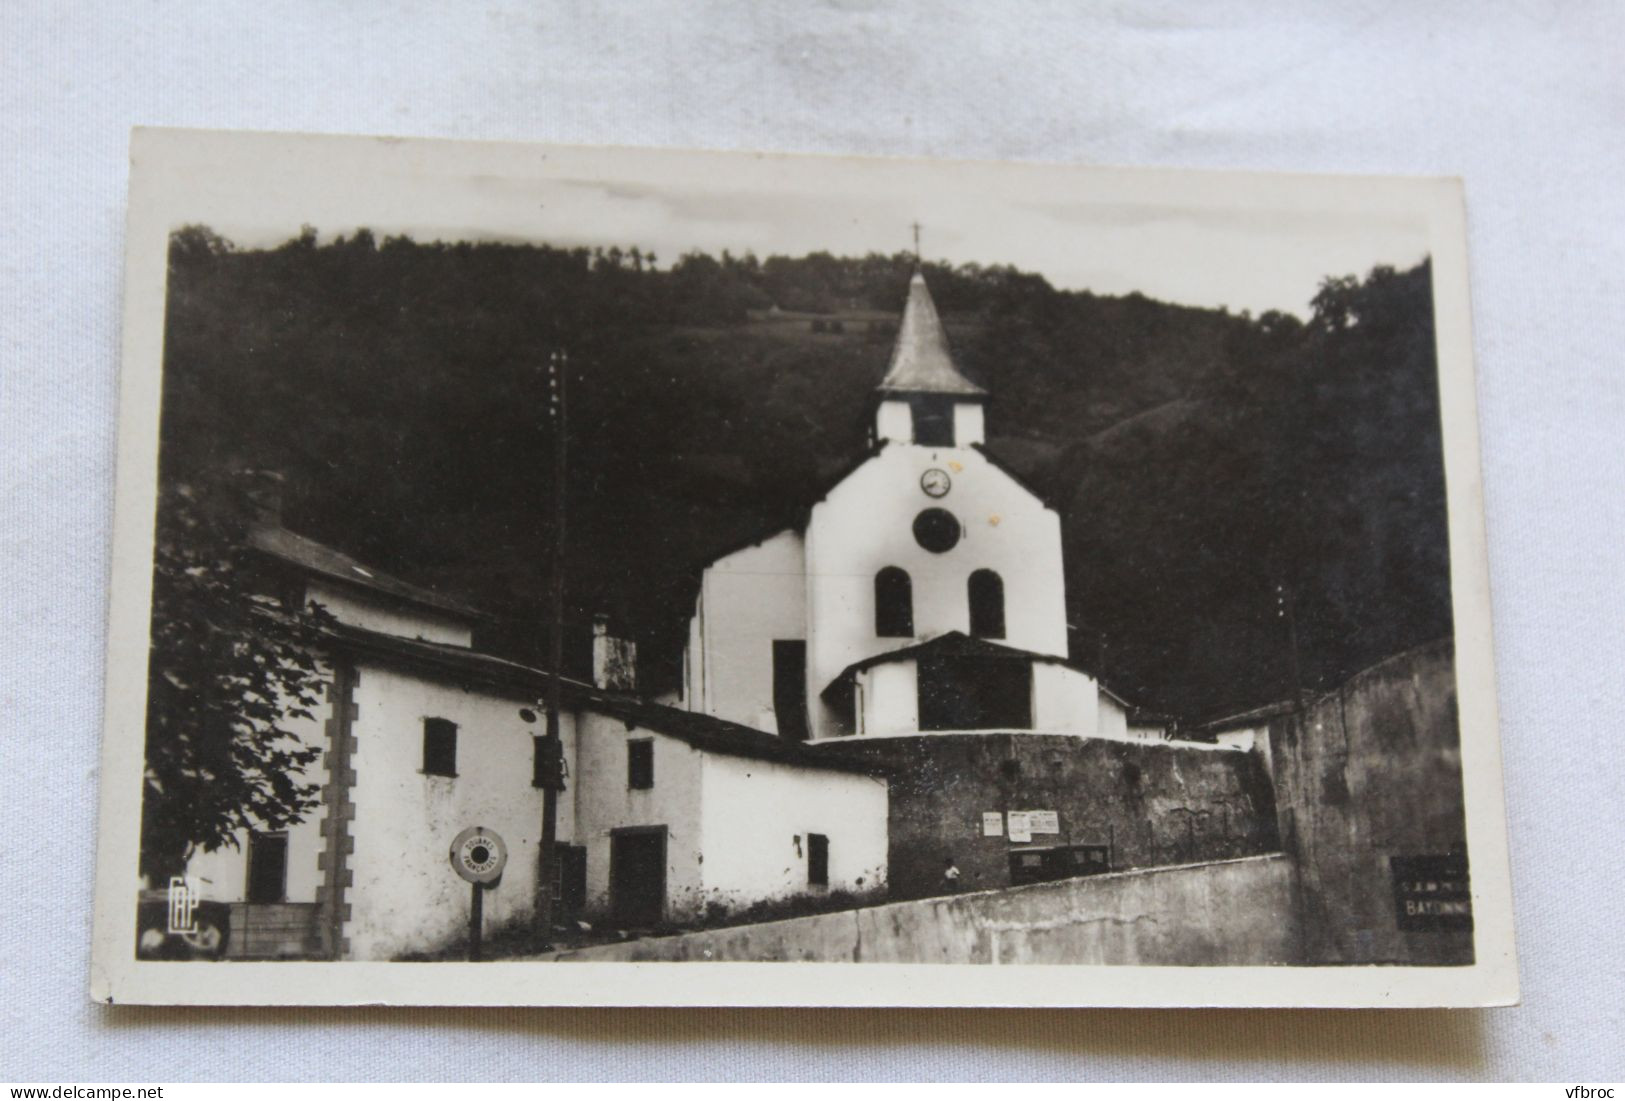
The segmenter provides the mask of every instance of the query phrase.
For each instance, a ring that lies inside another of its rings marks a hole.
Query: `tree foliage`
[[[317,786],[303,778],[303,770],[319,758],[320,748],[301,742],[288,720],[312,718],[322,684],[318,658],[326,615],[316,608],[292,615],[267,595],[246,543],[255,510],[254,493],[238,483],[216,481],[168,482],[161,487],[157,526],[141,836],[141,872],[155,883],[181,871],[190,852],[236,844],[235,830],[279,830],[301,819],[315,805]]]

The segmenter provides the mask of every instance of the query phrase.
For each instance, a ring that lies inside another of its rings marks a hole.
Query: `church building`
[[[892,770],[889,846],[893,897],[926,894],[955,885],[953,866],[968,885],[990,887],[1087,871],[1263,851],[1273,841],[1267,781],[1252,756],[1208,743],[1172,741],[1162,723],[1128,705],[1069,655],[1060,517],[986,449],[988,392],[960,372],[923,275],[913,275],[890,364],[874,396],[869,456],[810,506],[802,526],[779,531],[712,563],[704,572],[684,654],[683,707],[849,755],[855,752]]]

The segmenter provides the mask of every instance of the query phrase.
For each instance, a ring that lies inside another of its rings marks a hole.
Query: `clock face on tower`
[[[921,489],[929,496],[935,498],[940,498],[946,495],[951,488],[951,480],[947,472],[938,468],[933,468],[925,471],[920,480]]]

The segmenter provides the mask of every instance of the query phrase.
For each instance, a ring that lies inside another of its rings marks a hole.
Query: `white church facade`
[[[804,522],[715,560],[703,573],[688,632],[680,704],[692,711],[769,731],[830,758],[867,760],[889,773],[888,884],[893,899],[1263,852],[1277,843],[1270,783],[1257,757],[1229,746],[1173,739],[1167,719],[1135,709],[1070,658],[1060,515],[989,452],[986,436],[989,393],[960,372],[923,275],[913,275],[890,363],[874,395],[870,449],[861,461],[806,510]]]
[[[891,362],[874,401],[873,447],[868,457],[812,506],[803,527],[781,531],[712,563],[704,572],[685,654],[683,702],[693,710],[813,742],[852,737],[912,736],[925,731],[1019,730],[1076,735],[1129,736],[1128,707],[1069,661],[1060,517],[983,449],[985,391],[965,378],[952,361],[944,330],[922,275],[914,275]]]

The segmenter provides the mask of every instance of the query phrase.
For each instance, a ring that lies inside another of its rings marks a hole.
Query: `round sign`
[[[490,884],[500,878],[507,859],[506,845],[497,832],[478,826],[462,830],[453,841],[449,855],[452,866],[459,876],[471,883]]]

